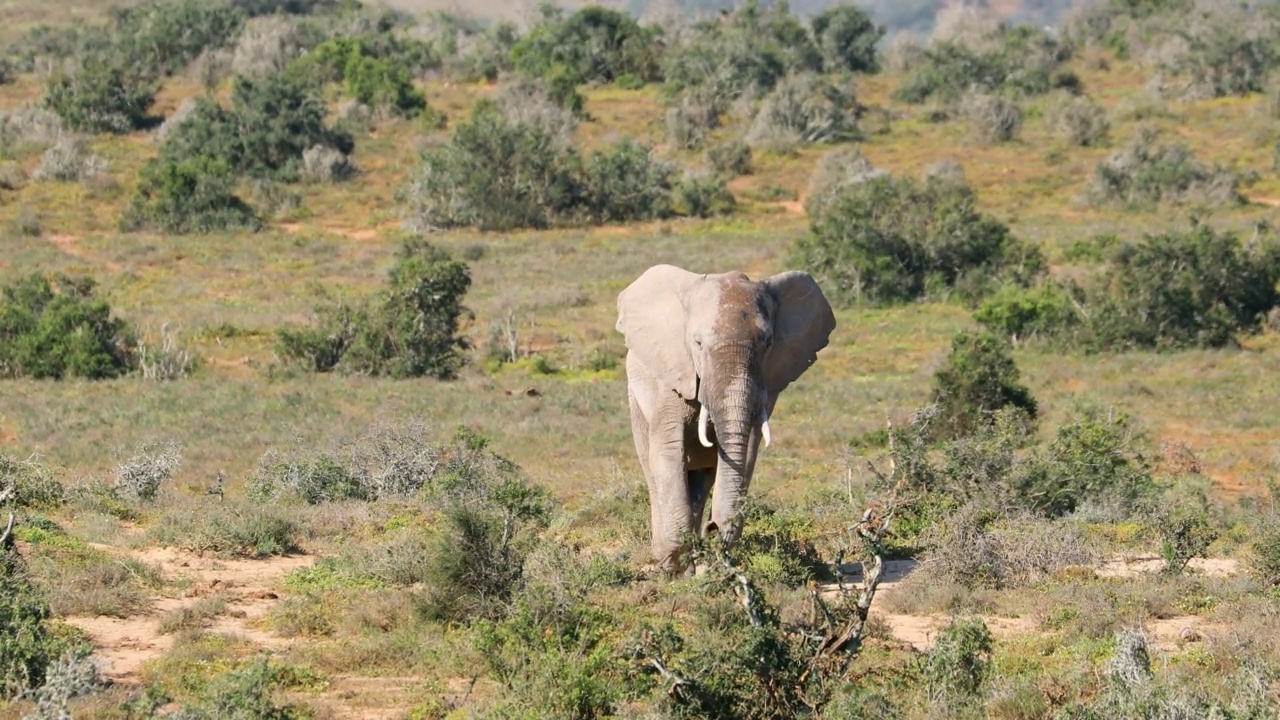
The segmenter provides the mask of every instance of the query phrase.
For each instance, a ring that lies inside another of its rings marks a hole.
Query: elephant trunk
[[[707,534],[718,533],[727,543],[735,540],[739,532],[741,507],[749,486],[760,440],[769,434],[764,416],[765,410],[758,382],[745,369],[751,366],[742,361],[743,372],[729,379],[721,390],[709,396],[711,420],[715,425],[718,460],[712,499],[711,518],[705,529]]]

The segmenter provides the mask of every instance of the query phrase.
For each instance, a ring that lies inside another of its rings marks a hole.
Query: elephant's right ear
[[[687,316],[685,301],[689,291],[704,277],[670,265],[658,265],[651,268],[620,293],[617,303],[618,311],[617,330],[624,335],[627,348],[671,388],[688,400],[696,397],[696,375],[694,365],[685,341]]]

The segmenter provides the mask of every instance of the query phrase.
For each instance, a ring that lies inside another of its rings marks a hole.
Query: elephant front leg
[[[654,559],[665,572],[675,576],[683,571],[690,530],[695,522],[691,508],[689,481],[684,449],[680,442],[661,442],[651,438],[650,446],[649,467],[652,474],[650,489],[652,548]]]

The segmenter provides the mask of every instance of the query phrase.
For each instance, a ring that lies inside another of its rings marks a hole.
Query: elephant
[[[673,576],[694,571],[683,559],[691,532],[732,544],[741,532],[743,503],[753,474],[759,443],[771,444],[770,418],[780,393],[808,369],[828,342],[836,323],[832,309],[812,275],[790,270],[756,282],[743,273],[697,274],[666,264],[651,267],[619,294],[616,329],[625,336],[628,398],[635,448],[648,484],[651,516],[652,552],[658,566]],[[711,499],[710,520],[700,528],[709,495]]]

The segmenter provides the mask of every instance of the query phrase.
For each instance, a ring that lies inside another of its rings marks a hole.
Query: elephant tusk
[[[701,407],[699,414],[698,427],[698,435],[700,443],[705,447],[710,448],[714,445],[708,440],[707,429],[709,414],[705,402]]]
[[[768,419],[766,416],[761,425],[761,433],[765,447],[769,447],[771,443],[771,433]]]

